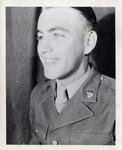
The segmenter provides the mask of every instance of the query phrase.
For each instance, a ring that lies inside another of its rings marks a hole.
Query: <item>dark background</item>
[[[7,114],[6,120],[7,126],[7,144],[24,144],[22,143],[28,144],[30,137],[30,127],[28,115],[29,115],[29,107],[30,95],[32,90],[36,84],[44,79],[43,70],[42,65],[38,57],[36,48],[37,44],[36,37],[36,30],[38,15],[39,17],[40,8],[34,7],[7,7],[6,10],[6,96],[6,106],[7,110],[6,114]],[[111,7],[107,8],[101,8],[95,7],[97,8],[93,8],[96,14],[98,21],[99,26],[98,33],[98,40],[97,45],[90,58],[90,61],[94,63],[94,64],[100,72],[111,77],[115,78],[115,9]]]

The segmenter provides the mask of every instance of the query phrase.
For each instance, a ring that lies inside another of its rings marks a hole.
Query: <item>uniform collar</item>
[[[71,99],[71,98],[80,87],[87,78],[90,72],[90,67],[89,65],[87,72],[78,80],[69,85],[66,86],[68,94],[68,98]]]
[[[72,84],[71,86],[71,90],[69,86],[68,91],[68,95],[70,99],[72,96],[73,95],[77,92],[75,91],[80,91],[81,96],[82,95],[84,103],[85,102],[96,102],[96,97],[97,93],[101,78],[101,74],[93,67],[95,66],[91,66],[90,71],[89,69],[83,78],[85,79],[81,79],[81,77],[78,81],[80,80],[83,81],[80,85],[79,83],[79,86],[76,87],[80,89],[75,90],[75,89],[74,87],[74,92],[75,93],[71,94],[73,86]],[[56,98],[57,92],[56,94],[57,90],[57,85],[56,80],[52,80],[51,83],[54,93],[54,94]]]
[[[88,66],[88,68],[86,72],[83,76],[79,77],[81,78],[76,81],[68,85],[65,85],[67,91],[67,95],[68,97],[66,98],[70,99],[71,99],[71,98],[76,92],[83,83],[87,78],[90,72],[90,66]],[[56,87],[57,87],[56,90],[60,85],[62,86],[64,85],[62,85],[57,81],[59,80],[56,80],[56,84],[57,82]]]

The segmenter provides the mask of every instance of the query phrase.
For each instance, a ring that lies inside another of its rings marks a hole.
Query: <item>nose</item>
[[[48,38],[44,38],[43,40],[38,42],[38,51],[39,53],[43,53],[44,54],[45,53],[52,52],[53,48],[52,50],[52,45],[50,40]]]

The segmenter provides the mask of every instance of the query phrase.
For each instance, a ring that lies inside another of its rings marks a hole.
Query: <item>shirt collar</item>
[[[71,98],[80,87],[87,78],[89,74],[91,69],[90,70],[90,66],[88,66],[88,70],[87,71],[81,78],[74,82],[68,85],[66,85],[67,93],[68,99],[72,99]],[[58,88],[59,84],[57,81],[57,86]]]

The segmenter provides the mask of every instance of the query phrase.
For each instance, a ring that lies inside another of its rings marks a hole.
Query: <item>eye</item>
[[[36,39],[38,40],[42,40],[43,38],[43,36],[37,36]]]
[[[44,36],[42,33],[37,33],[37,35],[36,39],[38,40],[42,40]]]
[[[63,34],[55,33],[53,34],[55,38],[61,38],[65,37]]]

